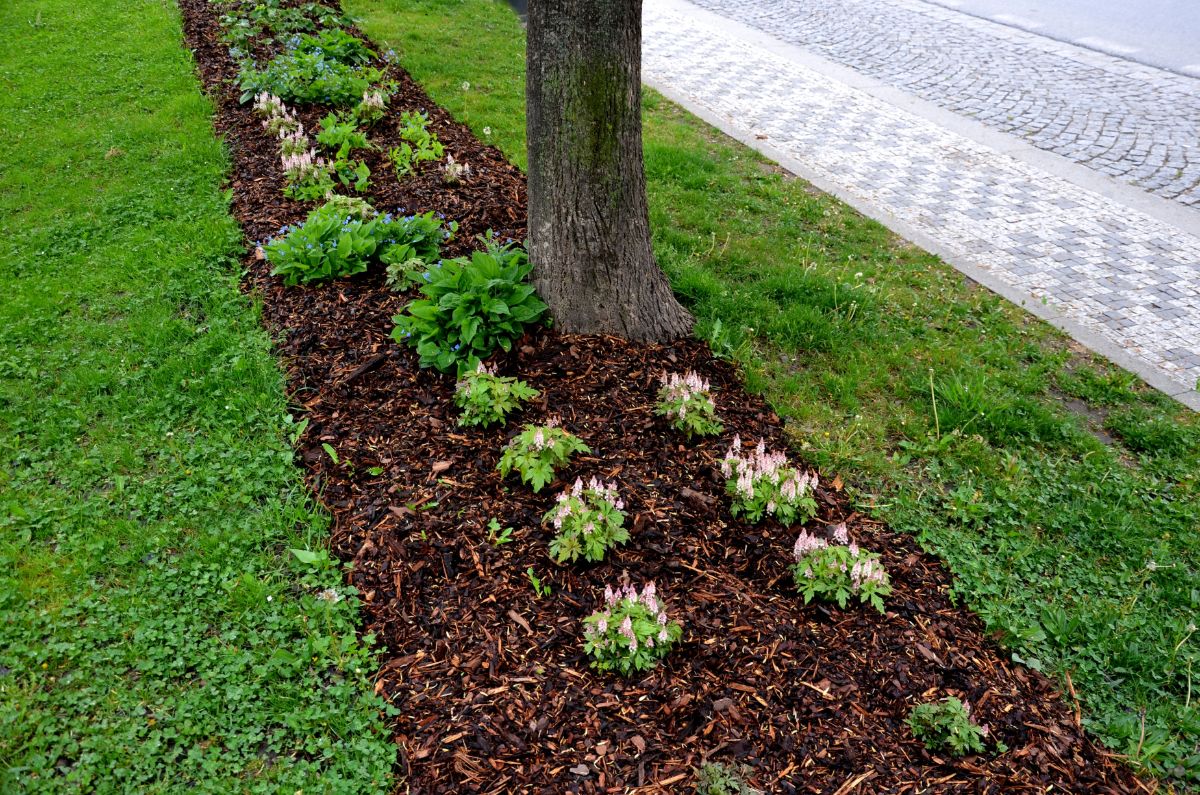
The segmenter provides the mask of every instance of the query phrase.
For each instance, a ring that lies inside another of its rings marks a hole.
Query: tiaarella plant
[[[584,649],[592,658],[592,666],[600,671],[616,671],[624,675],[652,669],[682,637],[682,628],[678,622],[670,621],[657,594],[655,584],[650,581],[639,594],[630,584],[617,588],[605,587],[605,607],[584,619]]]
[[[513,377],[498,376],[494,368],[490,368],[480,362],[476,370],[466,373],[457,383],[453,402],[462,410],[457,424],[464,426],[486,426],[496,423],[504,424],[507,414],[520,408],[521,404],[537,397],[540,393],[525,382]]]
[[[311,142],[304,130],[303,125],[299,125],[291,131],[281,130],[278,134],[281,157],[293,157],[308,152],[311,148]]]
[[[815,516],[817,507],[813,493],[817,483],[817,476],[787,466],[786,456],[779,452],[768,452],[762,440],[750,454],[743,454],[740,437],[736,436],[721,464],[721,471],[727,479],[727,491],[733,498],[731,511],[734,516],[743,515],[749,522],[756,523],[766,516],[773,516],[785,525],[805,522]]]
[[[335,188],[332,176],[332,165],[317,155],[315,149],[293,154],[281,154],[281,161],[286,183],[283,194],[288,198],[304,201],[313,201],[323,198]]]
[[[370,127],[383,119],[390,95],[385,91],[376,88],[376,90],[364,92],[362,99],[351,112],[353,117],[361,126]]]
[[[556,419],[552,418],[544,426],[526,425],[504,450],[497,466],[502,476],[507,476],[513,469],[520,473],[523,482],[531,485],[535,493],[553,480],[555,470],[567,462],[573,454],[578,452],[587,453],[591,450],[579,439],[560,427]]]
[[[543,522],[552,525],[557,531],[549,546],[551,557],[558,563],[573,562],[582,557],[589,561],[595,562],[603,560],[608,549],[629,540],[629,534],[624,525],[623,501],[618,496],[615,483],[606,484],[593,476],[585,487],[581,479],[577,479],[571,489],[559,495],[556,504],[543,518]]]
[[[720,434],[724,427],[716,418],[715,406],[711,396],[709,383],[691,370],[681,376],[676,373],[663,376],[655,413],[668,418],[676,429],[685,433],[688,437]]]
[[[931,751],[947,750],[954,756],[961,756],[968,753],[982,753],[986,751],[985,741],[989,734],[988,726],[976,725],[971,716],[969,703],[965,703],[954,697],[948,697],[943,702],[919,704],[910,711],[907,722],[915,738],[920,741]],[[1008,750],[1004,743],[996,741],[996,750],[1001,754]]]
[[[832,528],[835,544],[802,530],[792,551],[796,562],[791,569],[797,586],[807,603],[815,596],[835,602],[844,609],[848,600],[854,595],[863,603],[869,603],[880,612],[884,612],[883,598],[892,592],[890,581],[877,553],[865,552],[849,539],[846,525],[842,523]]]

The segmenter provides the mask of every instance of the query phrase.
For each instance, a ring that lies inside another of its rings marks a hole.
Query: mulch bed
[[[415,353],[390,341],[391,320],[411,296],[389,292],[379,271],[320,287],[284,289],[264,262],[248,257],[245,288],[262,297],[265,317],[288,369],[291,391],[310,419],[299,450],[309,481],[334,516],[333,547],[355,566],[348,579],[361,591],[364,625],[384,646],[376,687],[400,712],[393,722],[405,792],[691,792],[690,769],[705,759],[750,765],[757,787],[777,793],[926,792],[1151,792],[1082,732],[1078,715],[1047,678],[1009,662],[974,615],[948,601],[949,573],[909,538],[854,512],[840,491],[820,489],[817,531],[842,520],[863,547],[881,552],[895,588],[884,616],[865,606],[843,610],[798,599],[787,568],[798,528],[747,525],[730,517],[717,465],[734,433],[778,449],[787,444],[780,419],[759,399],[746,394],[735,370],[692,339],[667,346],[637,345],[613,338],[537,332],[498,362],[503,373],[526,378],[543,396],[505,429],[459,429],[451,402],[454,378],[417,367]],[[524,176],[435,105],[405,73],[390,68],[400,87],[387,120],[371,133],[382,150],[399,142],[393,120],[403,109],[426,109],[447,152],[472,167],[473,177],[461,187],[445,187],[432,163],[399,183],[379,153],[370,154],[372,203],[383,210],[440,211],[462,225],[446,255],[465,253],[485,229],[522,240],[526,213]],[[283,199],[278,149],[230,82],[235,73],[207,0],[181,0],[187,42],[217,109],[216,126],[231,147],[235,213],[251,242],[303,218],[309,206]],[[685,631],[684,642],[649,675],[627,679],[592,673],[581,647],[581,620],[599,605],[604,586],[626,576],[637,585],[653,579]],[[618,483],[632,527],[632,541],[602,565],[554,566],[540,520],[562,485],[593,474]],[[557,416],[595,452],[575,459],[558,484],[537,494],[494,471],[502,445],[521,423]],[[973,756],[958,760],[925,751],[903,724],[913,702],[959,695],[1011,750],[1000,757]],[[711,380],[726,431],[720,438],[688,443],[652,414],[659,374],[690,369]],[[488,520],[515,528],[512,542],[496,547],[486,540]],[[531,567],[554,592],[537,599],[525,572]],[[311,133],[325,109],[307,108],[299,114]],[[322,442],[337,450],[339,466],[322,449]]]

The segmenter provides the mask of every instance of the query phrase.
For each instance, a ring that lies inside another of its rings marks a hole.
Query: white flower
[[[465,91],[469,91],[471,87],[471,85],[468,81],[464,81],[462,84],[462,90]]]
[[[491,130],[490,126],[486,126],[483,128],[483,132],[485,136],[490,136],[491,134]]]

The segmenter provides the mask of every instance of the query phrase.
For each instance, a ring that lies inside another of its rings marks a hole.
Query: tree
[[[668,341],[690,332],[693,319],[674,297],[667,278],[657,266],[651,249],[641,134],[641,0],[530,0],[528,17],[527,104],[529,247],[537,290],[549,306],[560,331],[613,334],[640,341]]]

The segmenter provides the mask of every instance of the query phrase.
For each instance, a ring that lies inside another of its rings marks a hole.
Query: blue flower
[[[425,281],[427,281],[427,282],[431,280],[431,271],[427,271],[422,274],[422,275]]]

